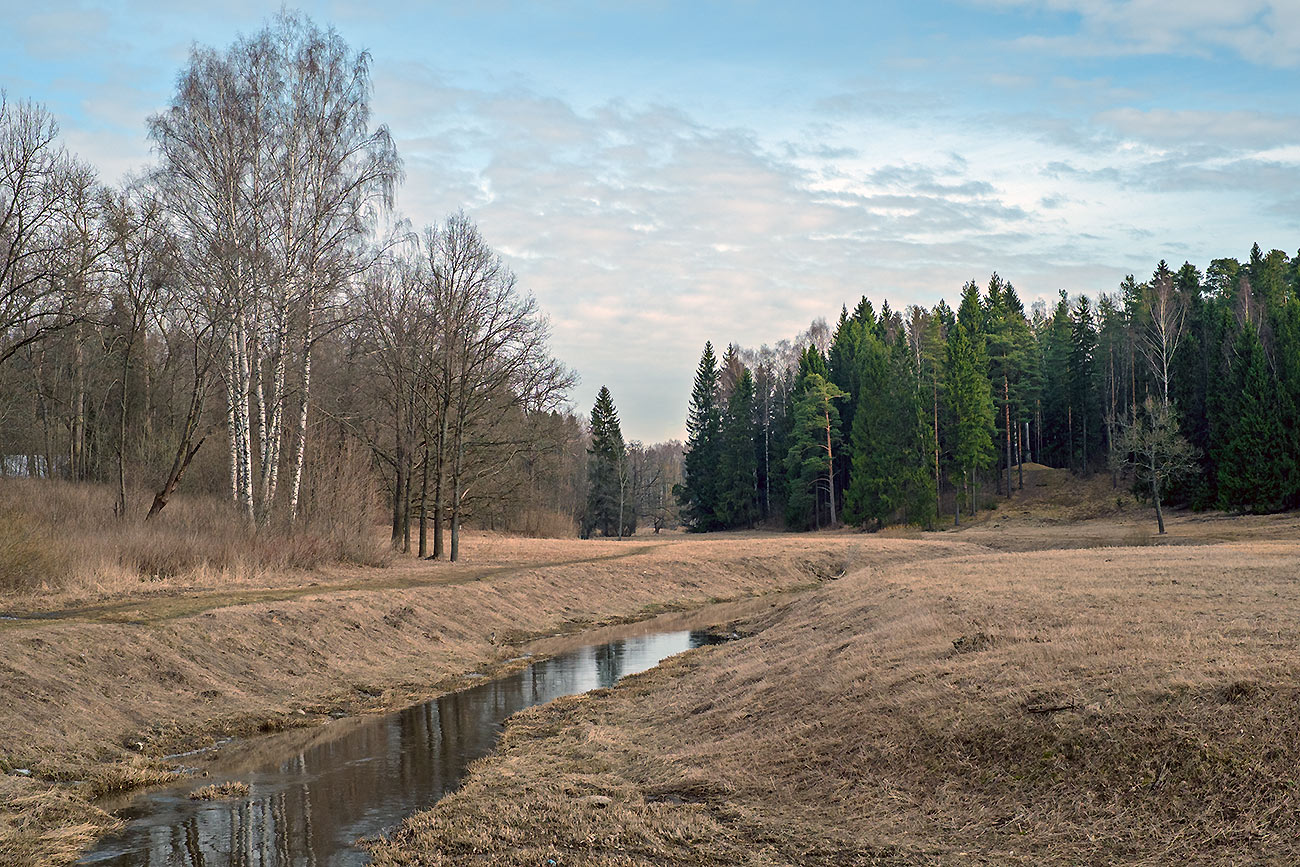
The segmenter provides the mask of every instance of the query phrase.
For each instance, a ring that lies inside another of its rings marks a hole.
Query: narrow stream
[[[708,633],[685,630],[638,636],[570,650],[519,672],[388,715],[345,719],[322,727],[227,745],[225,754],[206,767],[210,777],[138,795],[117,811],[129,823],[121,833],[105,839],[77,863],[119,867],[334,867],[364,864],[366,856],[354,841],[392,828],[407,816],[429,806],[458,786],[468,764],[493,750],[506,718],[523,709],[561,697],[615,684],[623,676],[649,669],[669,656],[712,642]],[[201,785],[239,779],[250,784],[250,795],[237,801],[189,801],[188,793]]]

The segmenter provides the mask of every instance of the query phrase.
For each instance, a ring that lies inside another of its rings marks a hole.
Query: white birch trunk
[[[306,445],[311,376],[311,352],[314,335],[313,330],[312,299],[309,291],[306,327],[303,344],[302,378],[300,384],[300,395],[301,405],[299,414],[297,435],[292,471],[290,497],[288,509],[291,522],[297,520]]]

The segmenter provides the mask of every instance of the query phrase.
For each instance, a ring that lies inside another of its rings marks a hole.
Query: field
[[[683,655],[612,690],[529,710],[512,721],[500,753],[482,762],[464,789],[372,849],[378,865],[446,864],[689,865],[1296,863],[1300,858],[1300,567],[1300,543],[1266,539],[1246,542],[1019,552],[955,551],[945,558],[879,565],[866,554],[848,574],[753,622],[734,624],[745,639]],[[1174,527],[1185,544],[1198,528],[1214,535],[1298,530],[1293,516],[1258,525],[1179,518]]]
[[[478,764],[463,790],[372,846],[376,864],[624,864],[1290,863],[1300,858],[1300,679],[1300,519],[1174,516],[1168,538],[1153,538],[1148,512],[1099,492],[1081,494],[1050,481],[954,530],[936,533],[644,535],[625,541],[531,540],[475,532],[466,539],[464,562],[260,569],[226,576],[201,569],[147,581],[88,579],[0,597],[0,667],[0,864],[60,864],[116,821],[91,803],[95,796],[172,778],[168,755],[228,737],[329,722],[330,717],[402,706],[463,684],[468,674],[507,671],[522,641],[724,600],[768,594],[774,604],[731,625],[743,638],[683,655],[609,690],[536,708],[512,720],[501,751]]]
[[[0,680],[5,696],[0,705],[0,865],[45,864],[66,860],[116,821],[90,803],[95,796],[170,779],[174,764],[162,757],[213,743],[216,739],[327,722],[334,716],[403,706],[464,684],[466,675],[500,672],[516,654],[511,642],[728,599],[806,587],[842,573],[861,540],[848,536],[826,540],[799,537],[612,541],[532,540],[472,533],[460,564],[402,561],[386,568],[340,566],[308,572],[288,570],[245,576],[223,588],[205,574],[144,583],[114,595],[69,581],[56,592],[7,597],[0,609]],[[882,540],[876,547],[886,557],[914,557],[912,542]],[[926,549],[937,557],[951,546],[932,542]]]

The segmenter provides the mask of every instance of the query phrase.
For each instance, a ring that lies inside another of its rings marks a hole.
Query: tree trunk
[[[1068,467],[1073,474],[1074,471],[1074,463],[1075,451],[1073,435],[1072,406],[1068,406],[1067,409],[1069,453],[1068,456]]]
[[[1006,447],[1006,495],[1008,499],[1012,496],[1011,465],[1012,458],[1010,417],[1009,408],[1009,387],[1007,378],[1004,374],[1004,393],[1005,415]]]
[[[400,549],[402,536],[402,523],[403,515],[402,500],[404,493],[406,457],[405,452],[405,441],[401,416],[401,400],[400,395],[395,403],[395,456],[394,467],[395,474],[393,491],[391,536],[390,543],[394,550]]]
[[[146,521],[158,514],[168,503],[170,498],[177,488],[186,470],[206,439],[206,434],[193,443],[202,414],[206,384],[202,378],[196,378],[192,391],[190,403],[181,437],[178,443],[172,466],[162,487],[156,494],[146,517]]]
[[[456,437],[456,451],[453,464],[452,481],[452,493],[450,535],[450,547],[449,560],[454,563],[459,559],[459,544],[461,485],[461,470],[463,454],[463,431],[457,430]]]
[[[1166,533],[1161,504],[1159,486],[1155,475],[1153,472],[1152,483],[1152,491],[1158,525],[1158,532],[1160,536]]]
[[[1023,464],[1025,460],[1025,449],[1028,437],[1027,432],[1028,421],[1024,424],[1025,432],[1022,438],[1022,426],[1017,423],[1017,454],[1018,490],[1023,491]]]
[[[936,487],[936,515],[941,515],[941,484],[940,461],[939,426],[937,387],[937,374],[933,381],[933,400],[934,442],[935,446],[934,453],[934,463]]]
[[[298,435],[294,457],[288,510],[291,522],[296,521],[301,490],[301,484],[304,467],[311,379],[311,352],[314,338],[310,311],[309,309],[303,345],[303,360],[302,377],[300,383],[300,395],[301,405],[298,423]]]
[[[834,478],[834,464],[832,447],[831,424],[829,417],[829,402],[825,410],[828,463],[828,489],[830,526],[834,527],[837,523]]]
[[[125,458],[127,431],[128,395],[128,384],[130,357],[135,337],[134,322],[124,348],[121,372],[119,413],[119,424],[117,450],[118,489],[114,512],[119,519],[125,519],[127,514]]]
[[[436,453],[434,495],[434,536],[432,557],[439,560],[445,555],[444,546],[443,517],[445,510],[444,493],[445,460],[446,450],[445,445],[448,432],[448,409],[444,404],[439,426]]]
[[[419,512],[418,557],[423,558],[427,556],[428,541],[427,522],[429,449],[426,435],[423,454]]]

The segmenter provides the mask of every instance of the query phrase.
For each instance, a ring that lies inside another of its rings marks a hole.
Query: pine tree
[[[948,402],[954,417],[952,439],[952,456],[955,468],[962,481],[965,499],[971,511],[975,512],[978,487],[978,473],[992,465],[994,459],[993,424],[994,409],[990,383],[986,373],[987,365],[983,355],[982,339],[965,326],[959,325],[949,334],[946,363],[946,383],[948,387]]]
[[[591,413],[591,445],[588,450],[588,493],[583,524],[583,534],[588,537],[597,530],[605,536],[623,536],[635,533],[636,518],[635,499],[629,485],[627,450],[622,436],[620,422],[609,390],[602,385]]]
[[[908,522],[931,523],[935,514],[935,488],[930,472],[933,437],[914,362],[905,342],[900,339],[888,348],[872,333],[862,340],[858,380],[860,389],[851,438],[852,476],[845,498],[845,521],[878,528],[899,517]]]
[[[706,531],[720,527],[717,514],[719,483],[718,478],[719,460],[721,453],[721,413],[717,400],[719,372],[712,344],[708,341],[701,357],[692,392],[687,421],[688,439],[684,456],[683,481],[676,490],[687,526],[693,531]]]
[[[1261,512],[1278,511],[1292,501],[1296,491],[1296,455],[1291,451],[1292,436],[1284,427],[1276,382],[1269,371],[1264,349],[1252,324],[1246,322],[1234,344],[1234,357],[1230,366],[1226,421],[1218,447],[1217,474],[1220,508]]]
[[[757,470],[754,443],[754,381],[747,367],[742,372],[729,398],[722,426],[722,443],[718,479],[719,483],[717,515],[720,524],[730,528],[752,527],[757,517]]]
[[[815,523],[820,524],[820,503],[827,502],[830,524],[835,524],[837,520],[833,464],[835,455],[840,445],[840,417],[835,401],[847,396],[844,391],[828,381],[820,373],[810,372],[802,376],[793,406],[789,448],[785,460],[788,485],[787,520],[790,525],[805,528]]]

